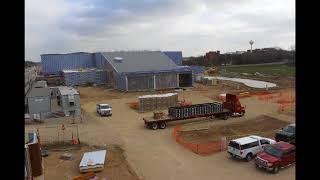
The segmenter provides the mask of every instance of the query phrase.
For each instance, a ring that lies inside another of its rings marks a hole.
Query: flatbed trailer
[[[221,118],[225,120],[232,116],[243,116],[245,113],[245,108],[241,105],[237,96],[231,94],[227,94],[226,97],[226,101],[222,103],[217,103],[218,107],[219,105],[219,110],[215,109],[212,108],[214,107],[210,107],[210,105],[215,103],[206,103],[189,106],[183,107],[170,107],[168,111],[170,112],[168,114],[164,114],[158,117],[152,116],[154,117],[147,117],[143,118],[146,128],[150,128],[155,130],[159,128],[161,129],[165,129],[167,125],[168,122],[183,120],[187,120],[197,118],[203,117],[212,118],[216,117]],[[172,115],[172,110],[170,110],[170,108],[174,110],[176,109],[174,108],[181,109],[182,113],[179,113],[179,115],[175,114],[175,116]],[[185,111],[187,115],[180,115],[184,113],[185,113]],[[201,111],[202,108],[202,113]]]

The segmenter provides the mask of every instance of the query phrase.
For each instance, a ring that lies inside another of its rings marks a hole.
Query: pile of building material
[[[98,151],[88,152],[84,153],[84,154],[79,166],[80,170],[80,172],[87,172],[91,171],[95,172],[97,171],[101,171],[104,169],[105,159],[107,151],[105,150],[102,150]]]
[[[176,106],[176,105],[178,101],[178,94],[176,93],[169,93],[165,94],[161,94],[138,96],[139,102],[139,111],[141,112],[150,111],[158,109],[163,109],[172,106]]]
[[[213,86],[218,84],[218,79],[214,77],[207,76],[203,76],[201,80],[204,85]]]

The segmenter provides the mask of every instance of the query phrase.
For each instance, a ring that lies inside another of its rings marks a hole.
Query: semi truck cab
[[[245,114],[245,107],[243,106],[242,105],[238,97],[238,96],[231,94],[226,94],[226,100],[227,101],[223,102],[225,108],[226,108],[230,109],[233,113],[233,115],[237,115],[242,116]]]

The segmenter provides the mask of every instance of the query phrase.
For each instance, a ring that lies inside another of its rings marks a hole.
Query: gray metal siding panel
[[[72,54],[54,54],[56,55],[47,54],[41,55],[41,61],[42,69],[43,73],[48,74],[57,74],[63,70],[66,69],[90,68],[94,67],[93,60],[93,54],[91,53],[74,53]]]
[[[108,62],[118,71],[116,72],[126,72],[147,71],[168,70],[175,69],[179,68],[170,58],[163,53],[159,51],[132,51],[124,52],[126,51],[120,52],[104,52],[102,53],[104,57],[108,58]],[[120,62],[115,62],[114,59],[116,57],[122,57],[124,61]]]
[[[151,74],[145,74],[147,75],[131,76],[127,76],[128,80],[128,90],[130,91],[143,90],[147,90],[154,89],[154,76]]]
[[[179,86],[178,84],[177,75],[176,73],[160,73],[162,74],[157,74],[156,77],[156,89],[162,89],[171,88],[175,88]]]
[[[42,112],[50,112],[51,110],[51,101],[49,96],[47,97],[31,97],[27,98],[28,104],[29,113],[32,114],[34,114]]]
[[[117,74],[116,77],[116,83],[115,87],[116,89],[126,91],[126,78],[125,74],[121,73],[122,74]]]

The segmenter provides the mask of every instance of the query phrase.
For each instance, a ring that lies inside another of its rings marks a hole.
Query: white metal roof
[[[102,71],[104,70],[93,68],[86,68],[82,69],[65,69],[64,68],[63,73],[67,73],[80,72],[93,72]]]
[[[71,94],[76,95],[74,94],[79,94],[77,90],[71,87],[63,86],[59,86],[58,88],[59,90],[61,95],[70,95]]]
[[[98,165],[104,165],[105,162],[106,150],[100,150],[98,151],[88,152],[84,153],[83,157],[80,163],[79,167],[93,166]]]
[[[165,94],[161,94],[147,95],[137,97],[139,98],[144,98],[159,97],[167,97],[175,95],[177,95],[177,93],[167,93]]]

